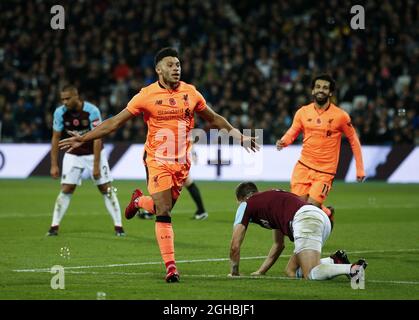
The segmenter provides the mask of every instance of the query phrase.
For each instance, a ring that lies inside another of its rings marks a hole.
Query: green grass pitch
[[[188,192],[184,191],[173,211],[176,257],[181,277],[181,283],[168,284],[163,281],[165,271],[155,239],[154,221],[135,219],[123,221],[127,236],[123,238],[114,237],[112,224],[100,194],[89,180],[76,190],[69,208],[62,222],[59,237],[45,237],[51,220],[53,205],[59,190],[59,181],[46,178],[34,178],[25,180],[0,180],[0,299],[96,299],[98,292],[104,292],[107,299],[173,300],[180,299],[252,299],[419,299],[419,185],[394,185],[372,182],[361,184],[348,184],[336,182],[327,203],[336,207],[336,225],[323,250],[324,257],[338,249],[345,249],[351,261],[365,256],[369,264],[366,273],[365,290],[352,290],[349,280],[342,276],[329,281],[286,280],[283,270],[293,247],[288,240],[283,254],[265,277],[249,277],[250,273],[256,270],[271,247],[271,232],[251,224],[242,247],[240,270],[244,277],[229,279],[229,245],[236,206],[234,195],[235,182],[197,182],[210,215],[208,220],[196,221],[191,219],[195,209]],[[146,186],[143,181],[114,181],[123,210],[134,188]],[[65,269],[65,289],[52,290],[50,267],[61,264]],[[289,188],[286,183],[257,183],[261,190],[276,187]],[[59,250],[66,247],[70,252],[70,257],[62,257]]]

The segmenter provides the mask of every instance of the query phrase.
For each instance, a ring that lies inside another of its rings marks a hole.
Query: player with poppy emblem
[[[303,133],[303,140],[301,156],[294,168],[291,180],[291,192],[299,196],[304,200],[322,209],[329,216],[333,215],[334,207],[327,207],[323,205],[331,189],[338,166],[342,133],[346,136],[350,144],[356,163],[356,180],[361,183],[365,178],[361,147],[358,137],[348,114],[330,101],[335,87],[335,82],[330,75],[325,74],[315,77],[312,81],[312,87],[313,102],[300,108],[295,114],[291,128],[285,134],[276,144],[278,151],[293,143],[300,133]]]
[[[95,184],[103,195],[105,205],[113,220],[115,233],[118,237],[125,235],[122,225],[120,207],[116,193],[116,189],[111,184],[112,179],[108,162],[103,151],[102,141],[97,139],[65,153],[62,166],[61,187],[61,191],[58,196],[55,203],[52,223],[47,235],[52,236],[57,236],[60,223],[70,203],[71,197],[75,190],[77,185],[81,185],[83,171],[88,170]],[[65,85],[60,92],[60,97],[63,104],[55,110],[53,121],[53,133],[51,143],[51,165],[50,174],[56,180],[60,175],[60,171],[58,163],[58,144],[62,135],[68,136],[67,131],[75,131],[82,134],[91,130],[101,122],[101,117],[99,109],[94,105],[86,101],[80,99],[77,88],[71,85]]]
[[[212,127],[225,130],[248,151],[255,151],[259,149],[254,137],[242,135],[240,131],[232,126],[226,119],[215,112],[207,105],[205,99],[193,85],[180,81],[181,71],[181,65],[177,50],[170,48],[163,48],[155,55],[155,69],[159,80],[141,89],[121,112],[113,117],[106,120],[93,130],[83,135],[76,133],[70,138],[60,141],[60,147],[71,150],[80,146],[84,143],[104,136],[116,130],[133,117],[142,116],[147,125],[148,129],[143,158],[147,177],[147,186],[150,196],[145,196],[139,188],[135,190],[125,211],[126,218],[130,219],[135,216],[140,208],[156,215],[155,224],[155,234],[162,258],[166,267],[166,274],[165,281],[177,283],[180,279],[175,260],[174,235],[171,217],[171,211],[179,196],[182,188],[188,176],[191,163],[190,156],[190,151],[192,144],[190,140],[191,132],[194,126],[194,114],[196,113]]]

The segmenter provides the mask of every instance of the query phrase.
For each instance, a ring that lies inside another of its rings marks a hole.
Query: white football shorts
[[[96,180],[93,176],[94,155],[77,155],[65,153],[63,161],[62,169],[61,184],[82,185],[82,179],[83,171],[87,170],[92,180],[94,181],[95,185],[101,185],[113,181],[110,171],[109,165],[104,150],[102,150],[100,160],[100,178]]]
[[[295,215],[292,223],[293,229],[294,243],[295,247],[294,251],[295,255],[304,250],[314,250],[320,252],[331,231],[331,224],[329,219],[325,212],[318,207],[311,205],[305,205],[298,210]]]

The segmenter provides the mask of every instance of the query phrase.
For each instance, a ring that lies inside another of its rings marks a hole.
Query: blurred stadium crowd
[[[336,102],[349,112],[363,144],[419,144],[419,2],[412,0],[356,1],[364,5],[366,14],[366,30],[352,30],[350,9],[354,2],[337,0],[325,1],[293,0],[279,1],[178,1],[144,0],[137,2],[127,0],[109,1],[59,1],[66,10],[65,30],[52,30],[50,26],[50,9],[54,2],[41,0],[15,1],[0,1],[0,112],[1,142],[38,142],[50,140],[52,127],[52,113],[59,104],[59,87],[70,81],[79,87],[83,98],[98,105],[105,119],[118,113],[139,89],[155,81],[153,57],[157,50],[164,46],[173,46],[179,49],[182,66],[182,80],[192,83],[202,92],[208,103],[238,128],[264,128],[264,143],[274,143],[290,125],[296,109],[311,100],[310,80],[313,75],[322,72],[330,72],[337,80]],[[138,117],[105,141],[144,142],[146,133],[143,121]]]

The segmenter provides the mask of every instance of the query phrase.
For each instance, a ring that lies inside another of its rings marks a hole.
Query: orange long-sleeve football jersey
[[[198,92],[194,86],[181,81],[178,87],[172,91],[165,88],[157,81],[146,87],[142,88],[140,92],[131,99],[126,108],[131,113],[136,116],[143,114],[144,120],[148,127],[148,131],[145,148],[148,157],[157,158],[162,160],[179,161],[184,161],[188,158],[188,154],[191,146],[189,134],[194,125],[194,113],[202,111],[206,108],[206,102],[202,95]]]
[[[356,163],[357,176],[365,176],[360,142],[355,130],[352,125],[350,117],[346,112],[332,103],[325,109],[318,109],[313,102],[300,108],[295,114],[292,125],[281,139],[286,147],[295,140],[302,131],[303,135],[303,142],[300,160],[305,165],[318,171],[332,174],[336,174],[339,158],[342,132],[343,132],[349,141]]]

